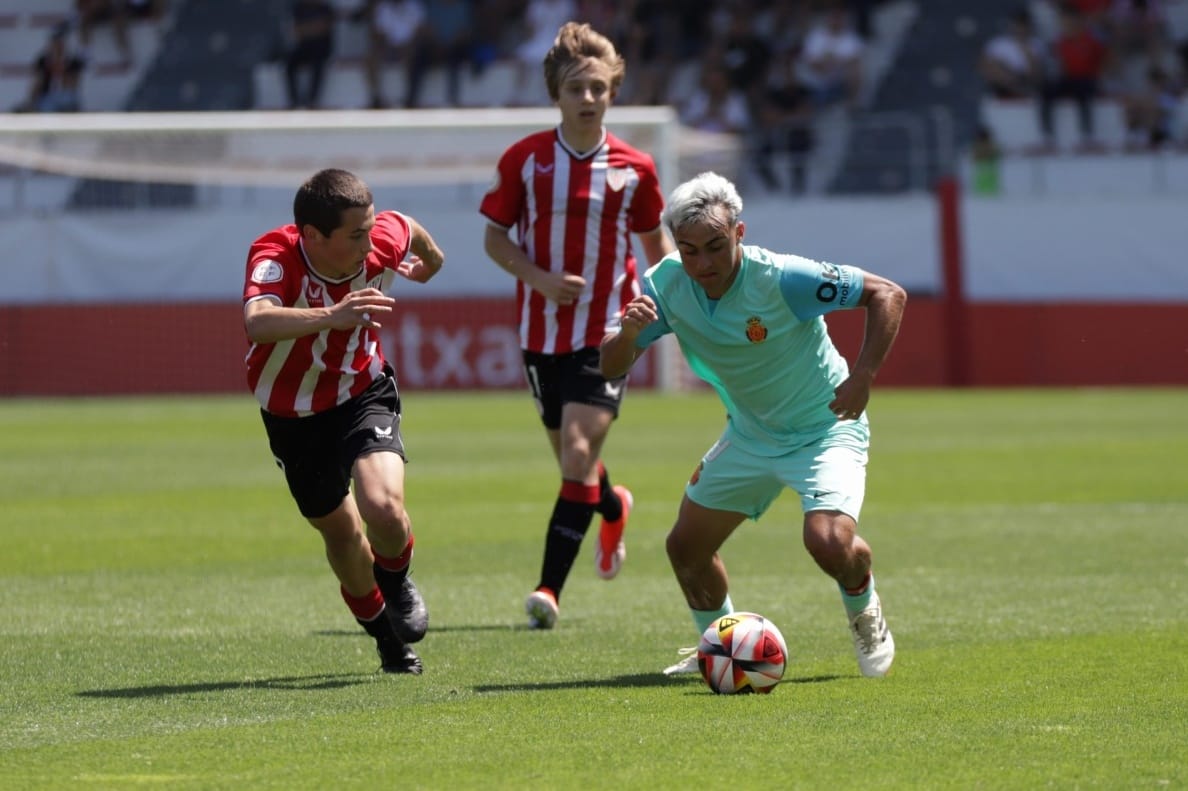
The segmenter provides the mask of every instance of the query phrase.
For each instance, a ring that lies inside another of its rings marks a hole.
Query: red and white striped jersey
[[[663,199],[653,158],[606,132],[601,145],[580,156],[562,138],[558,128],[532,134],[509,147],[499,161],[495,183],[482,199],[480,211],[489,221],[505,229],[517,228],[519,244],[540,269],[578,274],[586,279],[586,288],[574,305],[558,305],[517,280],[517,307],[521,348],[538,353],[561,354],[599,345],[605,333],[615,326],[625,305],[640,292],[636,262],[629,233],[647,233],[659,228]]]
[[[384,358],[376,330],[357,326],[349,330],[327,330],[290,340],[252,344],[246,356],[248,384],[264,410],[279,417],[298,417],[323,412],[358,395],[383,374]],[[370,235],[373,248],[358,273],[335,281],[318,274],[309,264],[296,225],[285,225],[263,235],[253,243],[248,254],[244,292],[244,306],[256,299],[269,299],[285,307],[316,308],[336,304],[350,292],[372,287],[387,293],[396,277],[396,267],[410,250],[411,230],[406,219],[395,211],[379,213]]]

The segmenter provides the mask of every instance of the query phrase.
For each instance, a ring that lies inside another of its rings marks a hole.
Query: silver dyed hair
[[[671,233],[688,224],[709,221],[718,221],[713,212],[715,207],[720,206],[726,208],[728,225],[733,225],[740,217],[743,207],[743,202],[734,184],[719,174],[706,171],[681,184],[672,191],[661,219]]]

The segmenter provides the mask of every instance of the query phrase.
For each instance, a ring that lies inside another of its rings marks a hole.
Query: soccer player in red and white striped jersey
[[[556,622],[560,593],[596,510],[603,517],[595,557],[596,572],[606,580],[616,576],[625,555],[622,534],[632,502],[629,489],[611,485],[600,453],[623,398],[625,379],[605,380],[598,369],[598,346],[609,328],[615,326],[624,307],[640,292],[632,235],[636,237],[649,264],[674,250],[660,223],[663,199],[653,158],[607,132],[602,121],[624,78],[625,64],[611,42],[586,24],[564,24],[544,61],[546,87],[562,116],[558,127],[535,133],[509,146],[498,163],[495,182],[481,202],[480,212],[489,220],[484,239],[487,255],[517,279],[517,314],[525,371],[561,473],[561,486],[549,523],[539,584],[525,603],[532,627],[551,628]]]
[[[382,320],[392,313],[395,300],[386,293],[398,276],[424,284],[440,270],[445,257],[431,236],[414,218],[390,210],[376,215],[371,191],[363,181],[348,171],[329,169],[318,172],[299,188],[294,201],[294,223],[272,230],[255,241],[249,250],[243,296],[249,385],[257,397],[270,446],[300,512],[321,533],[330,565],[340,583],[342,597],[360,624],[375,639],[385,672],[420,674],[421,660],[408,644],[422,639],[429,621],[424,602],[408,574],[413,550],[413,533],[404,502],[404,447],[400,430],[401,410],[394,372],[384,359],[378,335]]]

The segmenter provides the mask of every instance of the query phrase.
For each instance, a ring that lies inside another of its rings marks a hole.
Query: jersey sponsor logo
[[[840,275],[839,271],[835,265],[828,263],[821,263],[821,277],[834,282],[838,282],[840,279]]]
[[[617,192],[622,190],[626,186],[630,170],[629,168],[608,168],[606,175],[607,184],[611,190]]]
[[[750,342],[757,344],[762,342],[767,338],[768,330],[762,323],[761,317],[753,316],[747,319],[746,336]]]
[[[552,173],[554,169],[554,164],[549,164],[535,163],[535,172],[540,175],[546,175]]]
[[[259,262],[253,269],[251,276],[251,281],[258,284],[264,284],[280,282],[283,277],[283,270],[281,266],[278,262],[271,260]]]
[[[305,299],[309,306],[314,307],[319,307],[323,306],[324,289],[321,284],[309,283],[307,281],[305,292]]]

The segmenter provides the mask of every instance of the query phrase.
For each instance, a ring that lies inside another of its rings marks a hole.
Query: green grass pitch
[[[873,445],[861,531],[874,547],[879,587],[899,651],[892,675],[879,681],[859,677],[835,585],[814,567],[800,543],[798,501],[786,493],[760,523],[745,523],[724,549],[736,606],[770,616],[788,639],[791,656],[785,679],[770,696],[714,696],[698,679],[660,674],[696,636],[662,549],[685,481],[722,426],[721,408],[709,394],[631,394],[605,454],[612,476],[636,494],[624,571],[609,584],[595,577],[589,540],[570,578],[556,631],[528,631],[521,603],[535,581],[557,477],[528,395],[406,393],[404,431],[410,457],[406,492],[418,539],[413,571],[432,612],[422,677],[387,676],[341,601],[315,532],[300,519],[269,454],[251,397],[0,401],[0,789],[682,789],[710,787],[836,789],[1159,789],[1188,787],[1188,393],[1173,389],[977,391],[876,390],[871,409]]]

